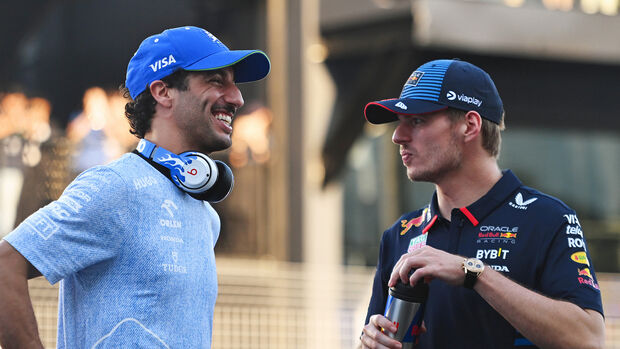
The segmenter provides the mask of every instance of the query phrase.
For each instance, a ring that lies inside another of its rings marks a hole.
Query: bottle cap
[[[429,289],[428,284],[421,280],[413,286],[406,284],[402,283],[400,279],[399,279],[394,287],[389,288],[389,294],[393,297],[406,301],[414,303],[424,303],[428,296]]]

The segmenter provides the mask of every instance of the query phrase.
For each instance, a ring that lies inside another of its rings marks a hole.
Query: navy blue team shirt
[[[566,300],[583,308],[595,310],[603,314],[601,295],[583,233],[575,211],[557,199],[521,184],[520,180],[509,170],[505,170],[501,178],[485,196],[469,206],[452,210],[452,221],[445,220],[438,211],[436,192],[430,204],[422,209],[405,214],[392,226],[384,232],[381,241],[379,259],[366,321],[374,314],[384,314],[388,291],[387,283],[394,265],[403,254],[425,245],[466,257],[475,257],[483,261],[487,268],[492,268],[524,286],[552,298]],[[533,344],[519,333],[475,291],[459,286],[452,286],[435,278],[429,285],[430,289],[424,319],[427,331],[420,336],[419,348],[534,348]]]

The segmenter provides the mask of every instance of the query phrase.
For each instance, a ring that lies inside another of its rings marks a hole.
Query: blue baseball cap
[[[370,123],[379,124],[398,120],[397,115],[419,115],[435,112],[450,107],[466,111],[477,111],[482,117],[495,123],[499,124],[504,113],[503,104],[495,85],[490,76],[480,68],[470,63],[456,59],[444,59],[431,61],[422,65],[412,73],[405,83],[399,98],[371,102],[366,105],[364,112],[366,118]]]
[[[265,77],[270,71],[270,61],[266,54],[259,50],[230,50],[219,40],[213,35],[204,29],[192,26],[187,26],[165,30],[161,33],[146,38],[141,44],[128,65],[125,85],[129,90],[132,100],[140,94],[154,81],[159,80],[181,69],[192,71],[214,70],[232,66],[235,73],[235,82],[239,83],[259,80]]]

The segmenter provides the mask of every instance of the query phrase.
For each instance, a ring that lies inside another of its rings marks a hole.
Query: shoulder
[[[126,190],[135,186],[136,180],[153,174],[153,170],[148,163],[135,154],[127,153],[118,159],[105,165],[101,165],[92,167],[79,174],[69,187],[77,183],[88,182],[96,182],[101,187],[105,187],[111,190]]]
[[[72,190],[81,186],[92,187],[93,190],[98,192],[103,189],[116,190],[124,190],[126,186],[126,181],[123,175],[122,169],[117,163],[122,159],[120,159],[106,165],[100,165],[89,168],[78,175],[67,188],[66,191]]]
[[[509,199],[508,204],[516,213],[521,212],[528,215],[527,216],[537,222],[544,222],[548,225],[559,225],[565,222],[569,222],[577,220],[575,211],[565,203],[556,197],[542,192],[533,188],[525,186],[520,186]]]
[[[516,192],[511,202],[513,207],[516,206],[528,206],[531,204],[532,207],[536,206],[538,210],[544,210],[547,212],[575,212],[568,205],[558,198],[527,186],[521,186]],[[535,201],[539,201],[536,204]]]

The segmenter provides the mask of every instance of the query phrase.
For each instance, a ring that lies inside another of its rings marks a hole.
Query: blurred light
[[[364,130],[364,134],[372,138],[377,138],[382,136],[386,133],[390,131],[392,128],[392,126],[386,123],[387,124],[377,124],[379,125],[371,124],[365,121]]]
[[[510,7],[514,7],[515,8],[523,6],[523,5],[525,2],[525,0],[504,0],[504,4]]]
[[[26,143],[22,155],[22,162],[27,166],[34,167],[40,163],[42,155],[38,144]]]
[[[233,125],[232,144],[230,151],[229,159],[232,166],[237,167],[244,167],[249,161],[250,157],[257,163],[266,163],[270,158],[270,126],[272,119],[271,111],[265,107],[261,107],[248,114],[238,116],[234,120]]]
[[[17,156],[20,151],[27,151],[26,148],[22,149],[20,136],[28,143],[32,142],[38,151],[39,144],[48,140],[51,135],[51,128],[49,123],[51,108],[50,102],[42,98],[27,98],[23,93],[11,93],[3,96],[0,100],[0,139],[14,135],[19,135],[8,139],[7,152],[13,156]],[[28,155],[29,164],[38,163],[35,157]]]
[[[328,50],[326,46],[324,44],[320,43],[316,43],[309,46],[308,45],[307,52],[307,58],[313,63],[323,63],[327,57],[328,55]]]
[[[123,148],[133,147],[137,142],[137,138],[129,132],[129,123],[124,114],[127,101],[117,90],[112,93],[108,94],[108,114],[106,118],[108,120],[104,129],[106,135],[116,141]]]
[[[600,0],[600,10],[602,14],[606,15],[613,16],[618,14],[619,1],[617,0]]]
[[[319,160],[315,159],[310,161],[306,164],[306,178],[314,185],[318,186],[322,184],[325,176],[325,168],[323,162]]]
[[[7,155],[12,156],[17,156],[20,152],[21,151],[23,142],[22,139],[17,136],[13,136],[8,138],[8,140],[5,144],[5,151]]]
[[[573,9],[574,7],[574,0],[562,0],[561,3],[560,9],[564,11],[569,11]]]
[[[12,93],[4,96],[0,102],[0,138],[3,138],[9,135],[17,133],[23,133],[25,130],[25,116],[28,102],[26,96],[20,93]]]
[[[102,130],[106,124],[106,117],[108,113],[108,100],[106,92],[101,87],[93,87],[86,91],[83,98],[84,109],[84,113],[90,122],[90,126],[93,131]]]
[[[581,9],[584,13],[589,14],[595,14],[598,12],[599,6],[599,0],[581,0]]]
[[[572,0],[543,0],[543,4],[547,9],[554,10],[571,11],[574,6],[574,1]]]
[[[372,152],[371,143],[367,140],[362,139],[354,143],[349,154],[349,163],[355,170],[360,171],[372,160]]]
[[[127,151],[137,143],[137,138],[129,132],[130,127],[124,113],[127,100],[123,97],[119,91],[115,91],[107,92],[103,89],[99,87],[91,87],[85,91],[83,98],[83,112],[79,114],[68,124],[66,132],[69,139],[74,143],[78,143],[90,135],[92,131],[102,131],[105,137],[101,146],[105,158],[110,159],[114,159]]]
[[[42,98],[34,98],[30,100],[30,104],[28,112],[31,123],[30,132],[29,131],[30,136],[28,138],[38,143],[42,143],[48,140],[51,136],[51,128],[49,122],[51,107],[50,103],[46,100]]]
[[[376,7],[383,9],[391,9],[395,7],[395,0],[372,0]]]

